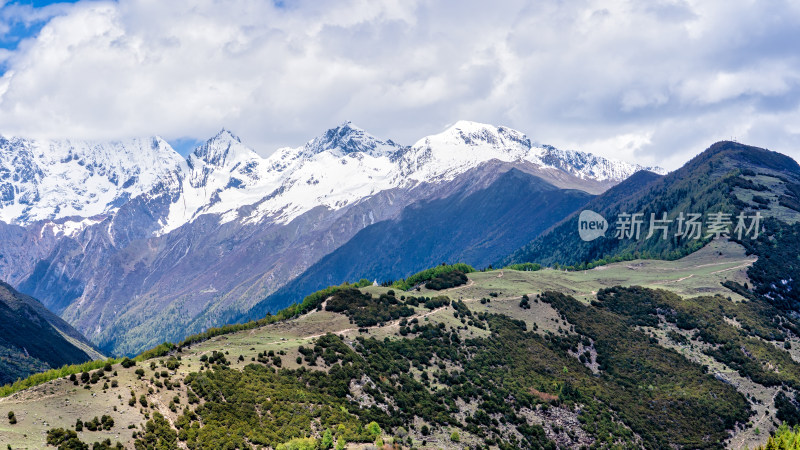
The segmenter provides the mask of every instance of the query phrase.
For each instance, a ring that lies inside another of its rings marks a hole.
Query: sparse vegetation
[[[376,298],[369,294],[365,294],[354,288],[337,290],[328,300],[325,309],[334,312],[342,313],[351,318],[352,322],[361,327],[368,327],[404,317],[408,317],[414,314],[414,309],[408,306],[408,301],[398,300],[395,295],[383,294]]]
[[[82,364],[65,366],[61,368],[49,370],[48,371],[32,375],[25,379],[21,380],[9,385],[0,386],[0,397],[6,397],[16,392],[54,380],[59,378],[70,377],[75,374],[95,370],[104,367],[107,363],[116,364],[118,360],[112,359],[107,361],[100,360],[92,361]]]

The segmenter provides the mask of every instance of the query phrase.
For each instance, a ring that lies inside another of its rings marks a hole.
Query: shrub
[[[373,421],[368,424],[366,428],[369,434],[374,438],[380,435],[382,430],[381,429],[378,423],[377,423]]]
[[[329,429],[324,432],[324,433],[320,442],[320,449],[324,450],[328,450],[332,448],[334,444],[333,439],[333,435],[330,429]]]
[[[433,290],[442,290],[466,284],[468,282],[468,278],[464,272],[457,270],[455,270],[450,272],[444,273],[437,276],[426,283],[425,288]]]
[[[463,273],[468,273],[475,272],[475,269],[467,264],[457,263],[458,264],[448,265],[444,264],[423,271],[415,274],[403,280],[396,281],[391,285],[394,289],[409,290],[416,285],[426,282],[435,278],[440,275],[455,271],[459,271]]]
[[[79,440],[76,432],[72,430],[68,430],[61,428],[47,430],[46,443],[51,446],[57,447],[61,449],[78,449],[89,448]]]

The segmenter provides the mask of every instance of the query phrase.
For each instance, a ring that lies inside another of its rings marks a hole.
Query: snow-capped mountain
[[[175,186],[184,161],[164,140],[156,138],[111,142],[61,141],[40,141],[12,138],[0,138],[0,220],[9,223],[27,224],[36,221],[72,218],[87,218],[112,213],[129,200],[152,190],[158,186]]]
[[[560,150],[548,145],[534,145],[524,133],[508,128],[460,120],[442,133],[424,138],[415,143],[410,150],[403,155],[400,162],[401,170],[405,176],[418,180],[451,179],[457,175],[491,159],[507,162],[517,162],[526,161],[544,168],[563,171],[581,178],[602,181],[620,182],[639,170],[647,170],[662,174],[666,173],[663,169],[656,167],[645,167],[635,164],[603,158],[579,151]]]
[[[381,191],[397,188],[407,188],[416,184],[445,182],[490,160],[509,162],[526,161],[546,169],[565,172],[584,179],[618,182],[645,167],[606,159],[580,152],[559,150],[548,146],[537,147],[522,133],[512,129],[471,122],[461,121],[440,134],[423,138],[411,147],[403,147],[390,140],[384,141],[376,138],[348,122],[328,131],[301,147],[280,149],[267,158],[262,158],[241,143],[240,139],[225,130],[195,150],[187,160],[188,174],[179,176],[184,181],[181,187],[182,199],[171,205],[169,216],[163,220],[162,233],[169,232],[203,214],[218,214],[224,222],[241,218],[251,223],[268,220],[285,224],[319,205],[332,210],[341,208]],[[245,213],[239,209],[251,205],[256,206]],[[661,168],[645,168],[662,173]]]
[[[347,121],[296,148],[281,148],[265,159],[225,129],[183,158],[159,137],[107,143],[68,141],[39,141],[11,138],[0,139],[0,279],[37,298],[103,348],[113,352],[134,353],[168,339],[174,340],[238,316],[374,223],[395,219],[405,208],[420,202],[466,195],[489,186],[513,167],[541,179],[553,189],[580,189],[595,195],[643,168],[582,153],[535,145],[521,131],[461,120],[438,135],[427,136],[409,147],[375,137]]]
[[[558,170],[589,180],[619,182],[641,169],[664,173],[661,169],[606,159],[582,152],[560,150],[550,146],[534,146],[526,135],[513,129],[460,120],[442,133],[424,138],[409,147],[378,139],[348,122],[326,132],[301,147],[280,149],[267,158],[262,158],[228,130],[224,130],[197,148],[184,160],[160,137],[107,143],[72,141],[39,141],[0,138],[0,220],[8,223],[25,224],[45,220],[55,221],[69,219],[73,230],[92,222],[83,219],[112,214],[121,206],[136,196],[171,190],[177,193],[166,217],[161,218],[159,234],[167,233],[205,214],[218,214],[225,221],[241,218],[240,207],[256,205],[244,218],[250,222],[269,220],[285,223],[318,206],[336,210],[382,190],[408,187],[418,183],[445,182],[487,161],[519,162],[526,161],[549,170]]]
[[[541,162],[547,166],[557,168],[583,179],[608,180],[618,182],[627,178],[634,173],[641,170],[645,170],[663,175],[667,172],[660,167],[644,166],[599,157],[592,154],[579,151],[564,151],[548,145],[543,145],[537,149],[538,157]]]

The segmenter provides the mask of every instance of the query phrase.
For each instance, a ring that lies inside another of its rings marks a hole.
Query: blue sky
[[[30,137],[104,139],[159,135],[184,151],[226,127],[263,156],[282,146],[297,146],[348,119],[380,138],[408,144],[462,119],[507,126],[523,131],[534,141],[673,169],[718,140],[731,138],[800,157],[800,4],[787,0],[760,2],[725,0],[582,0],[554,2],[462,0],[456,9],[451,2],[428,0],[295,0],[288,2],[249,0],[139,0],[55,2],[0,2],[0,134]]]
[[[14,15],[5,20],[5,25],[8,27],[0,37],[0,48],[10,49],[11,50],[16,49],[20,41],[24,39],[36,36],[49,19],[47,17],[35,20],[27,21],[22,17]],[[2,7],[6,12],[14,7],[28,7],[40,10],[47,6],[57,4],[68,4],[75,3],[79,0],[48,1],[40,0],[18,0],[6,2]]]

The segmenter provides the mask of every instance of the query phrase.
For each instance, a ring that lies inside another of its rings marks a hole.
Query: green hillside
[[[771,398],[785,386],[792,393],[800,368],[791,357],[800,345],[789,321],[776,325],[780,312],[770,305],[738,295],[720,283],[748,283],[746,273],[754,261],[739,244],[720,241],[678,261],[627,261],[584,272],[494,270],[468,273],[467,284],[438,291],[423,287],[407,292],[392,287],[341,287],[308,298],[306,307],[274,316],[284,318],[233,327],[190,339],[172,350],[126,368],[123,363],[51,381],[0,399],[0,413],[14,412],[17,423],[0,422],[0,440],[16,447],[41,447],[50,436],[52,442],[115,442],[139,448],[284,448],[299,448],[312,441],[315,449],[392,442],[403,448],[468,448],[647,447],[721,448],[737,439],[754,446],[764,440],[773,419],[761,420],[765,412],[776,410]],[[732,354],[716,342],[723,339],[745,349],[742,354]],[[781,364],[781,378],[771,377],[767,364]],[[613,287],[640,283],[658,289]],[[104,429],[102,415],[114,421]]]

